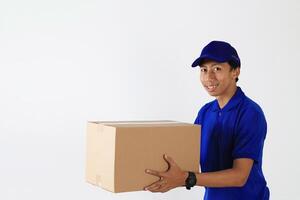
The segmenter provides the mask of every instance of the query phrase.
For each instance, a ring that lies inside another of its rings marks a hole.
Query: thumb
[[[165,154],[164,155],[164,159],[168,162],[169,166],[169,168],[173,166],[177,166],[177,165],[173,159],[174,158],[172,158],[169,156]]]

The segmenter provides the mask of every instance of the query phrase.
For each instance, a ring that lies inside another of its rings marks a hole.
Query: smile
[[[204,86],[208,89],[207,90],[212,92],[213,91],[220,85],[218,84],[214,84],[216,85],[208,85]]]

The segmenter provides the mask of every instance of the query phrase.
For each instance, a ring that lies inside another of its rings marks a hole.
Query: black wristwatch
[[[191,188],[192,187],[196,185],[197,181],[196,176],[194,172],[188,172],[188,176],[186,180],[185,179],[186,189],[190,190]]]

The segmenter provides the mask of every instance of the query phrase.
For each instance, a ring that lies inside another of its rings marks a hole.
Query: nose
[[[206,74],[205,79],[207,81],[213,80],[215,77],[214,72],[213,72],[210,70],[208,70]]]

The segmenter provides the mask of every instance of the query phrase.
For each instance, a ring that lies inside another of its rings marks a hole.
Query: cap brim
[[[192,67],[200,66],[199,65],[201,61],[201,58],[200,57],[198,58],[192,63]]]
[[[195,60],[192,64],[192,67],[196,67],[201,65],[204,60],[207,59],[212,60],[218,62],[224,62],[227,60],[222,59],[209,55],[204,55],[202,56],[201,56]]]

